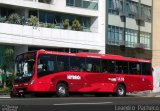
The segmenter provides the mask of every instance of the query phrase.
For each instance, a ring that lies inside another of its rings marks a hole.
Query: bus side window
[[[130,62],[129,65],[129,73],[132,74],[140,75],[141,73],[141,64],[139,63],[134,62]]]
[[[56,62],[56,56],[52,55],[39,55],[38,62],[38,77],[44,76],[50,74],[51,74],[56,71],[56,64],[55,66]]]
[[[88,58],[86,59],[87,71],[90,72],[94,72],[98,73],[102,71],[101,70],[100,59],[94,58]]]
[[[70,57],[70,70],[73,71],[81,71],[81,72],[85,70],[85,58],[81,57]]]
[[[102,60],[102,72],[105,73],[109,73],[114,74],[115,72],[115,67],[116,69],[115,65],[115,61],[111,60],[104,60],[106,59]]]
[[[142,74],[145,75],[152,75],[152,70],[151,63],[142,63]]]
[[[59,55],[58,57],[57,55],[57,69],[59,72],[64,71],[69,71],[69,57],[67,56],[63,56]]]
[[[108,67],[109,67],[108,64],[108,60],[102,60],[102,72],[104,73],[108,73],[109,72]]]
[[[116,61],[116,73],[121,74],[128,74],[128,62],[122,61]]]
[[[100,67],[97,65],[93,65],[92,70],[92,72],[100,72]]]
[[[86,66],[86,70],[87,72],[91,72],[92,66],[92,64],[87,64]]]

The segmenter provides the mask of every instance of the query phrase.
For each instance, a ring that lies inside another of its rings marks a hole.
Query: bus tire
[[[116,92],[116,96],[121,97],[127,96],[126,95],[126,89],[124,85],[120,84],[118,86],[117,84]]]
[[[68,95],[68,86],[66,84],[62,83],[58,83],[56,89],[56,96],[59,97],[67,97]]]
[[[12,91],[11,90],[10,95],[11,99],[12,97],[16,97],[16,94]]]

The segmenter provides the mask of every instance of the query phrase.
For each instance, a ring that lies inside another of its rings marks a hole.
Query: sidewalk
[[[0,98],[12,98],[9,96],[11,95],[7,93],[5,94],[0,94]]]
[[[160,92],[156,92],[146,91],[141,91],[143,92],[139,92],[127,93],[128,96],[132,96],[141,97],[160,97]]]
[[[140,91],[142,92],[137,92],[127,93],[128,98],[129,97],[133,97],[131,96],[136,97],[160,97],[160,92],[156,92],[146,91]],[[1,94],[0,92],[0,98],[12,98],[9,96],[11,95],[7,93],[5,94],[6,93]]]

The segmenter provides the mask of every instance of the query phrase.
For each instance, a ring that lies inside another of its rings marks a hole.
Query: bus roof
[[[41,50],[36,51],[40,54],[49,54],[58,55],[73,56],[82,57],[97,58],[105,59],[114,60],[128,61],[139,62],[151,62],[151,60],[147,60],[135,58],[126,57],[118,55],[106,54],[100,54],[92,53],[84,52],[74,53],[60,52],[55,51]]]

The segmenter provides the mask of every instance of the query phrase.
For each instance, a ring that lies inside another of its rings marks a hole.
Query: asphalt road
[[[0,99],[0,111],[160,111],[160,98],[158,97],[69,97],[65,98],[47,97],[40,98],[34,97],[31,98],[16,98]]]

